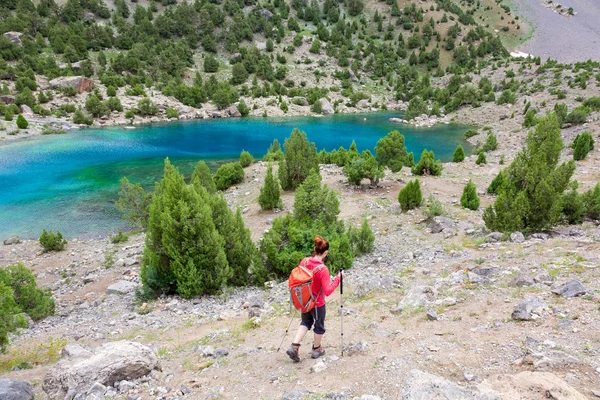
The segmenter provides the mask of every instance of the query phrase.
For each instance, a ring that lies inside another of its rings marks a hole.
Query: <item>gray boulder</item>
[[[365,108],[369,108],[370,106],[369,101],[365,99],[361,99],[363,100],[358,101],[356,105],[357,108],[361,108],[361,109]]]
[[[92,356],[93,354],[92,352],[84,348],[78,344],[67,344],[61,352],[62,356],[72,358],[86,358]]]
[[[226,109],[226,113],[231,117],[240,117],[242,116],[240,112],[235,104],[232,105]]]
[[[130,293],[135,291],[138,285],[133,282],[121,280],[109,286],[106,291],[107,294],[114,294],[121,295]]]
[[[0,379],[0,399],[5,400],[34,400],[34,395],[32,386],[28,382],[16,380],[8,379]]]
[[[371,348],[370,344],[364,340],[359,341],[361,342],[355,343],[349,343],[348,345],[344,346],[344,352],[346,355],[350,356],[366,352]]]
[[[94,86],[94,82],[90,79],[82,76],[72,76],[68,77],[60,77],[54,79],[49,82],[50,88],[55,89],[60,89],[66,87],[71,87],[75,89],[81,93],[92,90]]]
[[[548,310],[548,306],[543,300],[538,297],[534,295],[530,295],[523,299],[514,309],[511,318],[517,320],[533,320],[538,318],[542,316],[544,311]]]
[[[490,400],[501,399],[498,393],[489,389],[468,388],[462,387],[442,377],[424,372],[419,370],[413,369],[407,375],[403,384],[400,399],[405,400],[423,399],[470,400]]]
[[[512,232],[510,236],[510,241],[514,243],[522,243],[526,240],[525,239],[524,235],[520,232]]]
[[[504,234],[500,232],[492,232],[486,236],[487,240],[487,241],[491,243],[498,242],[502,241]]]
[[[575,297],[583,295],[587,293],[587,289],[583,286],[581,282],[577,280],[572,280],[567,282],[552,290],[552,293],[556,294],[560,296],[568,298]]]
[[[24,34],[20,32],[10,31],[11,32],[6,32],[3,34],[4,38],[8,40],[14,44],[18,46],[22,46],[22,38]]]
[[[9,104],[13,104],[15,103],[15,99],[14,96],[10,95],[0,95],[0,102],[2,102],[8,105]]]
[[[556,350],[551,350],[544,353],[535,353],[532,355],[534,359],[533,365],[536,370],[541,370],[556,369],[573,367],[579,365],[580,361],[575,357],[562,351]]]
[[[297,96],[295,97],[293,97],[292,102],[294,104],[302,106],[309,106],[309,102],[308,101],[305,97]]]
[[[435,300],[437,294],[434,288],[427,286],[411,286],[399,305],[401,308],[426,306],[431,302]]]
[[[319,100],[321,104],[322,112],[325,115],[329,115],[334,113],[334,109],[330,102],[325,98],[322,98]]]
[[[512,286],[522,287],[527,286],[531,286],[535,284],[534,280],[530,275],[523,273],[522,273],[515,277],[511,283]]]
[[[124,341],[107,343],[96,349],[90,357],[78,359],[63,359],[48,371],[43,383],[43,389],[51,400],[64,399],[68,392],[74,396],[80,393],[87,393],[91,386],[96,382],[106,386],[112,387],[116,381],[133,380],[146,375],[156,369],[160,370],[160,364],[152,349],[139,343]]]
[[[8,239],[4,240],[4,245],[8,245],[19,244],[20,242],[20,240],[18,236],[13,236]]]
[[[454,227],[454,221],[451,219],[446,217],[440,216],[435,216],[429,226],[429,229],[430,227],[432,233],[438,233],[453,229]]]

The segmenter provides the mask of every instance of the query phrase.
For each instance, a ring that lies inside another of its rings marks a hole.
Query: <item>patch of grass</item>
[[[113,267],[115,262],[115,258],[114,260],[115,255],[115,251],[114,250],[110,250],[105,253],[105,257],[104,264],[103,264],[105,269],[109,269]]]
[[[36,366],[53,364],[59,360],[61,351],[67,343],[67,340],[51,338],[49,340],[36,346],[25,349],[17,349],[11,350],[6,354],[0,354],[0,372],[9,372],[16,366],[22,369],[27,369],[26,366]]]

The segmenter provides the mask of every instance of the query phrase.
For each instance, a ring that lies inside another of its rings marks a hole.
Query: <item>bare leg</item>
[[[300,344],[303,338],[306,334],[308,332],[308,328],[306,326],[302,325],[300,325],[297,332],[293,343],[297,343]]]
[[[314,334],[314,341],[313,348],[317,348],[321,345],[323,334]]]

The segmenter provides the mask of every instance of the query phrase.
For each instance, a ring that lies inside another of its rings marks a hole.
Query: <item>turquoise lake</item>
[[[38,238],[43,228],[61,231],[64,236],[86,238],[102,236],[128,227],[114,206],[119,188],[119,180],[124,176],[134,183],[138,182],[149,188],[161,177],[164,158],[168,157],[184,174],[190,175],[197,160],[205,159],[214,170],[222,162],[237,158],[243,149],[257,157],[262,157],[275,137],[282,143],[295,126],[305,131],[310,141],[314,141],[318,149],[332,150],[341,146],[348,148],[354,139],[360,151],[367,149],[373,150],[378,140],[392,130],[397,129],[405,136],[406,146],[418,159],[423,149],[433,150],[442,161],[449,161],[457,145],[462,144],[468,154],[471,148],[462,136],[468,127],[457,125],[442,125],[431,128],[421,128],[389,123],[388,117],[401,117],[401,113],[383,112],[374,114],[336,115],[325,117],[253,118],[237,118],[163,123],[140,127],[134,130],[120,128],[89,129],[71,132],[65,135],[45,136],[0,144],[0,238],[18,234],[21,238]]]

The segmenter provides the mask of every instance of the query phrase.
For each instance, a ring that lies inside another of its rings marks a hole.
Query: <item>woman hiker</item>
[[[301,323],[296,334],[294,341],[286,352],[290,358],[296,362],[300,362],[299,353],[300,343],[308,331],[314,326],[314,339],[311,358],[315,359],[325,354],[321,344],[323,335],[325,332],[324,324],[326,315],[325,296],[330,296],[340,283],[340,273],[343,277],[343,271],[337,274],[335,278],[331,282],[329,270],[323,263],[328,253],[329,247],[329,243],[320,236],[316,236],[313,243],[315,243],[312,257],[303,259],[300,265],[306,265],[309,269],[314,271],[312,287],[312,291],[316,298],[316,305],[310,312],[301,314]]]

